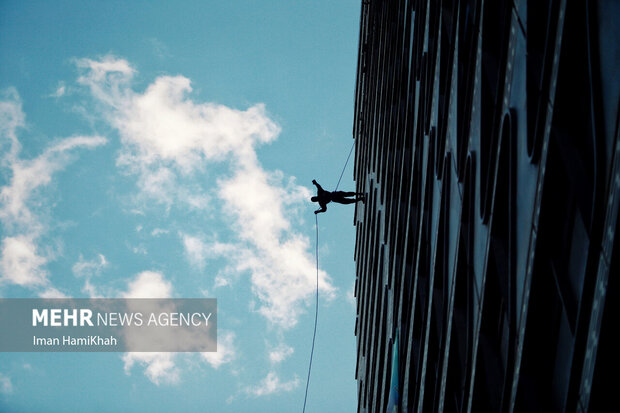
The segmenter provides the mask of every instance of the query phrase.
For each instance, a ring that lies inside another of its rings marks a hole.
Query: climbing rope
[[[337,191],[338,188],[342,178],[347,166],[351,155],[355,145],[355,140],[352,145],[345,163],[339,178],[335,189],[334,191]]]
[[[316,293],[315,314],[314,327],[311,350],[306,386],[304,400],[303,408],[302,412],[305,413],[309,384],[314,351],[318,319],[319,297],[319,236],[318,215],[315,214],[316,240],[315,252],[316,260]],[[340,183],[347,166],[355,145],[355,140],[352,145],[343,168],[334,191],[338,189]]]
[[[305,412],[311,370],[314,350],[317,326],[318,317],[319,299],[319,256],[318,252],[319,240],[318,215],[315,215],[316,237],[316,245],[315,249],[316,261],[316,298],[315,311],[314,330],[313,334],[311,352],[309,365],[308,370],[307,380],[304,399],[303,412]]]

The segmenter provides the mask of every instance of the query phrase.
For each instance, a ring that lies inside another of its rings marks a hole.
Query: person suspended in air
[[[324,212],[327,210],[327,203],[333,202],[343,204],[351,204],[360,201],[364,202],[365,198],[363,193],[339,191],[325,191],[316,180],[311,181],[317,188],[317,195],[310,198],[312,202],[318,202],[321,208],[313,212],[316,214]]]

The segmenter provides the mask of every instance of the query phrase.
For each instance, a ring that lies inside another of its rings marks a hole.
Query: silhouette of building
[[[385,1],[362,2],[353,136],[356,141],[354,176],[358,192],[367,192],[366,204],[356,204],[356,316],[358,411],[387,411],[390,397],[401,412],[459,412],[608,411],[614,379],[618,342],[612,314],[618,314],[619,241],[616,237],[620,199],[620,147],[618,107],[620,92],[620,1],[515,0]]]

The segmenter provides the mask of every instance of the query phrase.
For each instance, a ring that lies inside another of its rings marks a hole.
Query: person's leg
[[[331,197],[332,201],[338,203],[343,203],[343,201],[347,200],[345,193],[346,192],[340,191],[334,191],[333,193],[332,191]]]
[[[332,201],[336,203],[345,204],[349,204],[354,203],[358,201],[364,201],[365,197],[362,195],[355,198],[348,198],[346,197],[356,196],[355,192],[336,191],[332,193]]]
[[[357,202],[363,200],[361,199],[342,198],[337,198],[339,199],[333,199],[332,201],[336,203],[343,204],[349,204]]]

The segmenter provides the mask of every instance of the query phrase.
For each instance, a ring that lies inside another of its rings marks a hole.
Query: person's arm
[[[326,209],[326,204],[322,203],[320,203],[318,204],[322,207],[321,208],[313,212],[316,214],[326,212],[327,208]]]
[[[313,180],[312,182],[317,188],[318,193],[324,192],[323,188],[318,184],[316,180]]]

